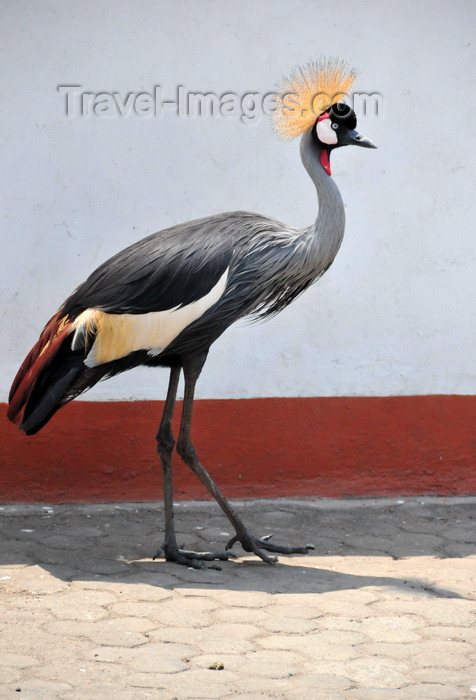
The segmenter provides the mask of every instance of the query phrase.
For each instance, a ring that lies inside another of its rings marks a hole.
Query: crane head
[[[346,145],[357,145],[369,148],[377,148],[370,140],[360,135],[356,130],[357,119],[354,111],[343,101],[348,94],[356,76],[356,71],[340,59],[323,57],[316,62],[310,62],[305,66],[295,69],[288,78],[284,79],[280,87],[274,118],[275,131],[282,137],[289,139],[310,132],[320,152],[320,162],[327,174],[331,175],[329,155],[332,149]]]
[[[336,148],[347,145],[355,145],[368,148],[376,148],[376,145],[369,139],[363,136],[356,130],[357,122],[355,113],[345,102],[337,102],[319,116],[316,121],[312,133],[313,139],[317,142],[320,152],[320,161],[322,166],[329,176],[331,175],[330,160],[330,151]]]

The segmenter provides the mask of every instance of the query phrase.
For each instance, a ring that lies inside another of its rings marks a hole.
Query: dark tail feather
[[[29,435],[34,434],[46,424],[58,409],[103,379],[122,372],[145,362],[148,358],[146,351],[136,351],[126,357],[90,368],[84,364],[85,354],[84,346],[73,350],[71,345],[74,329],[72,320],[58,313],[46,325],[37,342],[23,362],[15,378],[10,391],[7,417]]]
[[[65,399],[65,395],[71,386],[82,372],[84,368],[83,358],[74,357],[68,363],[62,363],[60,367],[54,373],[54,377],[50,376],[47,381],[48,387],[44,391],[41,386],[42,382],[38,383],[33,390],[26,406],[24,410],[23,417],[20,427],[27,435],[31,435],[39,431],[51,418],[57,410],[66,403],[70,399]]]
[[[31,434],[40,429],[63,403],[62,399],[67,390],[84,369],[83,353],[73,353],[68,338],[72,332],[72,322],[58,313],[46,325],[37,342],[23,362],[15,378],[10,391],[7,417],[12,421],[20,424],[20,428]]]
[[[33,367],[43,354],[42,364],[52,359],[58,348],[58,344],[53,342],[58,336],[58,332],[62,323],[59,311],[46,325],[43,330],[38,341],[33,347],[23,362],[18,371],[12,384],[9,395],[9,401],[10,407],[7,415],[10,420],[16,421],[16,417],[27,398],[28,390],[32,388],[31,380],[38,372],[33,372]]]

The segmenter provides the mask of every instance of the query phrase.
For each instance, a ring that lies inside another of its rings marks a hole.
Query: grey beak
[[[347,145],[355,145],[368,148],[377,148],[377,146],[369,139],[363,136],[355,130],[350,130],[347,135],[346,142]]]

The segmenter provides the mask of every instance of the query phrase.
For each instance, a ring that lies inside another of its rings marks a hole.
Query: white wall
[[[474,35],[476,4],[471,0],[434,1],[369,0],[225,2],[221,0],[136,2],[123,0],[30,2],[1,2],[1,158],[3,167],[0,277],[2,308],[0,398],[5,401],[11,378],[49,316],[94,267],[122,247],[147,234],[173,224],[225,210],[244,209],[260,212],[294,225],[306,225],[316,216],[315,192],[300,162],[297,142],[279,142],[265,117],[250,126],[237,118],[185,118],[168,111],[162,117],[68,118],[65,114],[65,100],[56,86],[75,83],[92,92],[142,92],[160,84],[169,100],[180,83],[192,92],[268,92],[291,67],[323,54],[344,57],[361,72],[355,89],[383,95],[383,115],[359,119],[359,129],[377,143],[380,150],[344,149],[333,155],[333,172],[346,204],[347,228],[342,249],[327,276],[277,318],[265,324],[233,327],[214,346],[199,385],[199,397],[225,397],[471,393],[475,390],[474,137],[475,66]],[[162,398],[167,383],[165,370],[136,370],[96,387],[87,398]]]

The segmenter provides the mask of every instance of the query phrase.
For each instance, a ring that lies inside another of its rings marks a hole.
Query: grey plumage
[[[112,314],[143,313],[163,310],[191,303],[208,292],[228,267],[229,271],[225,292],[219,301],[191,326],[186,328],[164,352],[160,361],[152,360],[153,364],[167,364],[165,359],[177,353],[189,352],[209,346],[234,322],[245,315],[258,319],[273,316],[288,305],[322,275],[333,262],[343,238],[345,217],[341,195],[334,182],[319,165],[318,148],[309,133],[304,133],[301,143],[301,154],[303,162],[316,187],[319,203],[319,212],[314,224],[303,229],[297,229],[265,216],[248,212],[229,212],[181,224],[151,235],[126,249],[100,266],[66,301],[62,310],[67,315],[77,315],[91,306]]]
[[[105,262],[68,298],[47,326],[20,369],[11,389],[9,418],[21,421],[21,428],[30,434],[38,431],[60,407],[102,379],[141,364],[170,367],[171,375],[164,413],[157,437],[164,477],[166,528],[163,550],[167,559],[199,566],[203,560],[229,558],[229,553],[193,553],[180,551],[174,539],[171,453],[174,446],[171,422],[180,371],[184,372],[186,391],[177,451],[214,496],[237,531],[228,548],[236,541],[269,563],[275,562],[265,551],[289,553],[307,551],[312,547],[283,547],[255,537],[245,527],[198,460],[189,436],[195,385],[211,345],[232,323],[245,316],[260,319],[275,315],[315,282],[331,265],[342,242],[345,218],[341,194],[330,176],[329,155],[335,146],[350,144],[374,147],[355,132],[355,117],[346,107],[343,114],[331,114],[336,142],[332,147],[318,139],[316,128],[306,131],[301,138],[301,158],[316,188],[319,204],[318,216],[312,225],[303,229],[294,228],[264,216],[247,212],[232,212],[209,217],[170,228],[139,241]],[[158,330],[161,324],[176,329],[162,347]]]

